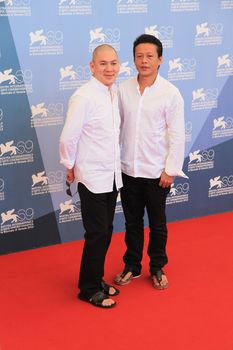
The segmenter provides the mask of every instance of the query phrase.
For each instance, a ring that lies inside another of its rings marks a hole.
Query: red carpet
[[[233,243],[233,212],[169,224],[169,238],[168,245],[169,263],[165,270],[169,276],[170,287],[164,291],[158,291],[152,288],[148,275],[148,260],[145,247],[142,277],[121,288],[121,294],[114,299],[118,301],[116,308],[109,310],[98,309],[77,299],[76,283],[83,241],[75,242],[3,256],[0,257],[0,350],[68,350],[95,349],[124,350],[128,349],[197,350],[233,350],[233,281],[232,277],[233,257],[232,249]],[[121,257],[124,251],[123,234],[115,234],[106,260],[106,279],[109,283],[122,268]]]

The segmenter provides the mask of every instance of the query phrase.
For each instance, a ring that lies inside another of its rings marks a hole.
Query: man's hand
[[[72,169],[66,169],[66,180],[69,184],[73,183],[75,177],[74,176],[74,170]]]
[[[160,183],[159,181],[159,186],[160,186],[164,188],[171,186],[171,185],[174,181],[174,177],[173,176],[169,176],[164,170],[161,174]]]

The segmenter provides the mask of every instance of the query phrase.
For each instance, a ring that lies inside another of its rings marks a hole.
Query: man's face
[[[90,62],[90,68],[92,73],[95,78],[105,85],[109,87],[113,86],[112,85],[115,81],[117,77],[120,67],[120,65],[116,54],[114,50],[109,48],[110,49],[104,49],[99,51],[96,55],[93,61]]]
[[[134,62],[140,76],[145,77],[156,76],[158,71],[158,68],[162,62],[162,57],[158,57],[157,48],[154,44],[148,43],[144,43],[137,45],[135,49],[135,55]]]

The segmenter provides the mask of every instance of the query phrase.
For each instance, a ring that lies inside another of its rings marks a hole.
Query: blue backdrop
[[[90,79],[89,63],[94,48],[102,43],[109,43],[118,51],[121,62],[121,68],[118,83],[136,74],[132,53],[132,43],[139,34],[148,33],[159,37],[164,47],[164,60],[159,73],[171,81],[180,89],[185,101],[186,139],[186,154],[184,170],[190,179],[176,178],[167,200],[168,221],[173,221],[233,210],[233,98],[233,47],[232,43],[233,21],[233,0],[49,0],[0,0],[0,161],[0,254],[84,238],[78,194],[71,201],[65,192],[65,170],[59,163],[58,144],[66,113],[68,100],[75,89]],[[121,231],[125,228],[120,198],[118,198],[115,219],[115,231]]]

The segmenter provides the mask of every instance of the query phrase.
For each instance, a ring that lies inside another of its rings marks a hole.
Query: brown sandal
[[[159,270],[158,270],[153,274],[151,275],[153,287],[156,289],[161,290],[168,288],[168,282],[166,277],[166,281],[163,280],[163,276],[167,277],[166,276],[162,269]]]
[[[114,282],[118,285],[122,285],[122,286],[130,283],[132,279],[137,278],[141,276],[141,274],[134,274],[132,271],[128,270],[124,270],[124,271],[120,273],[115,277]]]

